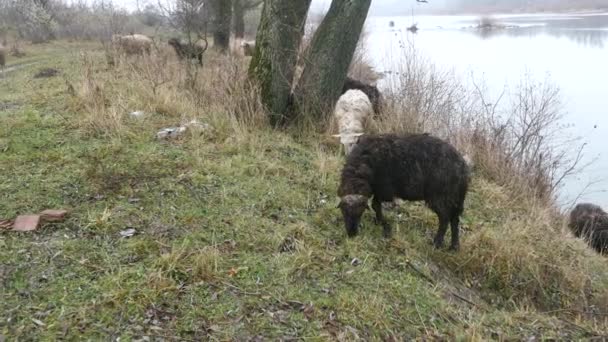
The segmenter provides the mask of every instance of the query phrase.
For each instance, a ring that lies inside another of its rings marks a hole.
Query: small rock
[[[131,228],[124,230],[120,232],[120,235],[125,238],[131,237],[135,235],[138,232],[135,229]]]
[[[357,258],[353,258],[351,262],[352,267],[353,266],[357,266],[361,264],[361,261]]]
[[[40,223],[40,215],[21,215],[16,218],[14,223],[13,230],[22,232],[33,231],[39,227]]]

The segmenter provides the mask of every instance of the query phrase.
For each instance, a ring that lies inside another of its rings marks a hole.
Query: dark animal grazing
[[[169,45],[173,47],[176,53],[180,59],[197,59],[199,64],[202,65],[203,55],[207,46],[194,43],[181,43],[178,38],[171,38],[168,42]]]
[[[600,253],[608,254],[608,214],[600,207],[596,205],[588,203],[581,203],[576,206],[571,213],[569,226],[576,237],[585,239],[591,247]]]
[[[343,86],[341,95],[345,93],[349,90],[354,89],[360,90],[366,94],[372,104],[375,114],[379,115],[381,111],[381,104],[382,100],[380,92],[376,86],[366,84],[360,81],[347,77]]]
[[[60,73],[59,72],[57,69],[51,68],[42,68],[44,69],[40,69],[34,76],[34,78],[48,78],[56,76]]]
[[[425,201],[428,207],[436,213],[439,219],[439,229],[434,239],[434,247],[441,248],[448,225],[451,224],[451,242],[450,249],[455,250],[459,249],[459,221],[468,187],[469,179],[469,171],[464,159],[453,146],[428,134],[402,135],[363,135],[348,157],[341,176],[341,183],[338,191],[341,201],[339,205],[344,218],[346,230],[349,236],[355,236],[358,232],[358,228],[362,214],[368,207],[368,199],[373,196],[372,207],[376,214],[376,220],[383,225],[385,238],[391,236],[391,227],[382,215],[382,202],[389,202],[396,198],[413,201]]]

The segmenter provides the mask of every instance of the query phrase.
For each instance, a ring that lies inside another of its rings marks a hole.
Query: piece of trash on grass
[[[361,261],[357,258],[353,258],[351,262],[352,267],[353,266],[357,266],[361,264]]]
[[[39,227],[40,223],[41,215],[21,215],[16,218],[13,226],[13,230],[22,232],[33,231]]]
[[[199,122],[198,120],[191,120],[191,121],[182,125],[178,127],[171,127],[162,129],[157,132],[156,136],[158,140],[165,139],[170,139],[177,138],[183,135],[186,131],[191,130],[202,132],[203,131],[211,130],[211,126],[208,124]]]
[[[136,229],[130,228],[125,230],[124,230],[120,232],[120,234],[121,236],[126,238],[134,236],[137,232]]]
[[[130,113],[129,112],[129,116],[133,118],[141,118],[145,116],[145,112],[143,111],[134,111]]]
[[[162,139],[170,139],[179,137],[185,133],[187,129],[187,128],[182,126],[180,127],[173,127],[161,129],[156,135],[157,139],[161,140]]]

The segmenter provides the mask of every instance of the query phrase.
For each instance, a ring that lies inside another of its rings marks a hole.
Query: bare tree
[[[207,36],[208,28],[208,19],[209,5],[207,0],[179,0],[175,1],[165,0],[167,1],[158,0],[158,6],[167,23],[174,29],[184,34],[189,44],[193,44],[202,39],[206,47],[208,44]]]
[[[288,107],[297,58],[298,49],[303,35],[305,23],[311,0],[302,1],[284,0],[265,0],[262,12],[262,18],[258,30],[256,41],[256,49],[249,70],[250,75],[258,84],[260,88],[263,102],[269,112],[271,122],[275,125],[280,124],[284,120]]]
[[[213,36],[214,46],[221,51],[227,51],[229,47],[230,35],[230,25],[232,17],[232,0],[209,0],[209,2],[213,18]]]
[[[254,9],[259,7],[263,2],[263,0],[233,0],[233,30],[235,38],[240,39],[244,38],[245,34],[245,17],[246,13]]]

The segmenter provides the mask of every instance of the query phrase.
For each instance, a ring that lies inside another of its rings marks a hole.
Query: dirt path
[[[40,62],[41,61],[37,60],[36,61],[32,61],[14,64],[5,68],[0,70],[0,78],[3,78],[10,73],[21,69],[26,67],[40,63]]]

